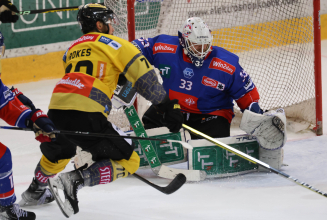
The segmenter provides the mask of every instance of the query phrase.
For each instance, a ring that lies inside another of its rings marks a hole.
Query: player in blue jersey
[[[230,135],[230,124],[234,115],[233,110],[233,99],[242,110],[249,109],[258,113],[263,113],[258,104],[259,98],[259,94],[255,86],[248,73],[240,66],[238,56],[220,47],[212,46],[212,36],[209,27],[205,24],[201,18],[194,17],[187,19],[177,36],[160,35],[153,38],[146,39],[142,38],[133,41],[133,44],[137,46],[152,65],[159,69],[161,75],[163,80],[163,85],[170,99],[178,99],[181,107],[185,114],[184,123],[212,137],[226,137]],[[142,118],[146,128],[150,128],[162,126],[160,114],[157,114],[157,108],[152,105]],[[198,138],[192,134],[192,139]]]
[[[182,110],[184,113],[184,123],[212,137],[218,138],[230,136],[230,125],[231,121],[234,116],[233,107],[233,101],[235,100],[241,111],[246,113],[250,112],[254,113],[249,117],[245,117],[241,128],[248,133],[253,134],[258,125],[249,121],[254,118],[258,117],[260,122],[266,119],[269,129],[256,129],[257,139],[263,144],[268,145],[272,143],[273,147],[281,147],[285,141],[283,131],[278,130],[278,125],[270,127],[273,116],[265,116],[259,105],[259,94],[255,85],[248,74],[240,65],[238,56],[218,46],[212,46],[213,37],[209,28],[201,18],[197,17],[193,17],[186,20],[177,36],[161,35],[151,38],[140,38],[132,42],[142,53],[149,61],[153,65],[159,69],[163,82],[163,87],[171,100],[178,99]],[[152,105],[146,112],[142,118],[146,129],[163,126],[162,121],[162,115],[158,106]],[[274,131],[279,142],[272,140],[272,133],[267,131]],[[192,139],[198,139],[195,135],[191,134]]]
[[[24,128],[30,128],[34,129],[36,135],[36,139],[41,142],[49,142],[55,139],[55,135],[52,132],[55,128],[52,122],[42,110],[35,108],[31,100],[26,97],[18,90],[14,88],[10,89],[2,83],[1,78],[0,79],[0,118],[7,122],[8,124]],[[15,204],[16,198],[14,190],[14,185],[12,167],[12,159],[10,149],[0,142],[0,219],[11,220],[17,219],[24,220],[33,220],[36,218],[34,213],[20,209],[19,205]],[[12,11],[18,12],[15,6],[8,0],[0,0],[0,7],[4,5],[11,10],[6,10],[0,13],[0,20],[4,23],[16,22],[18,20],[18,16],[12,14]],[[0,59],[4,54],[5,49],[4,42],[4,38],[0,31]],[[0,77],[1,75],[1,62],[0,64]]]

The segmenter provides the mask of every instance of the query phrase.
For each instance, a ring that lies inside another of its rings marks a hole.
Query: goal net
[[[259,103],[262,109],[267,110],[284,108],[287,116],[296,120],[307,122],[315,126],[322,126],[322,119],[316,114],[317,108],[321,108],[321,101],[316,100],[316,88],[320,88],[321,82],[315,79],[319,74],[314,67],[321,65],[316,61],[321,59],[314,54],[314,0],[182,0],[137,0],[132,4],[128,6],[129,1],[123,0],[105,0],[105,4],[115,11],[120,19],[120,26],[115,28],[115,35],[128,40],[143,37],[148,38],[161,34],[176,35],[184,21],[190,17],[201,17],[211,29],[213,34],[213,45],[222,47],[240,56],[240,64],[250,75],[258,89],[261,98]],[[109,120],[121,127],[128,127],[128,122],[122,111],[113,110]],[[140,96],[137,101],[139,114],[141,117],[150,104]],[[127,15],[135,15],[135,26],[130,24],[134,23]],[[239,110],[235,104],[235,114],[239,115]]]

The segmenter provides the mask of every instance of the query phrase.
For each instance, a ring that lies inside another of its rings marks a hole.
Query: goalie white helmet
[[[212,38],[211,31],[202,19],[198,17],[193,17],[187,19],[183,25],[181,31],[179,34],[180,42],[184,49],[184,53],[190,57],[194,65],[198,67],[202,67],[203,61],[206,56],[211,50]]]

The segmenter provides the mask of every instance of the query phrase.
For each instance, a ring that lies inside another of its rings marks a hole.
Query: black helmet
[[[97,30],[96,27],[96,22],[98,21],[102,21],[105,25],[109,22],[116,22],[118,21],[117,17],[112,10],[105,6],[100,4],[99,4],[90,3],[80,7],[77,17],[77,21],[79,22],[81,30],[85,34],[92,31]],[[108,32],[109,30],[109,25],[108,27]]]

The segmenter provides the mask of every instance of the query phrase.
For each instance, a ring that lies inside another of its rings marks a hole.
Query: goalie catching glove
[[[53,123],[43,111],[39,109],[35,109],[30,113],[30,117],[27,119],[26,124],[27,127],[33,129],[35,134],[35,139],[41,142],[41,143],[46,142],[50,142],[56,140],[56,135],[52,132],[56,129]]]
[[[258,142],[262,148],[269,150],[275,150],[283,147],[287,140],[286,133],[286,118],[285,113],[283,109],[278,109],[275,111],[270,111],[262,114],[258,114],[248,110],[244,111],[240,126],[240,128],[248,134],[255,136]]]
[[[177,99],[172,100],[171,101],[167,95],[162,102],[160,104],[154,105],[155,108],[160,115],[161,113],[163,117],[162,122],[162,124],[168,128],[170,132],[174,133],[179,132],[182,126],[184,120],[183,117],[180,106]]]

